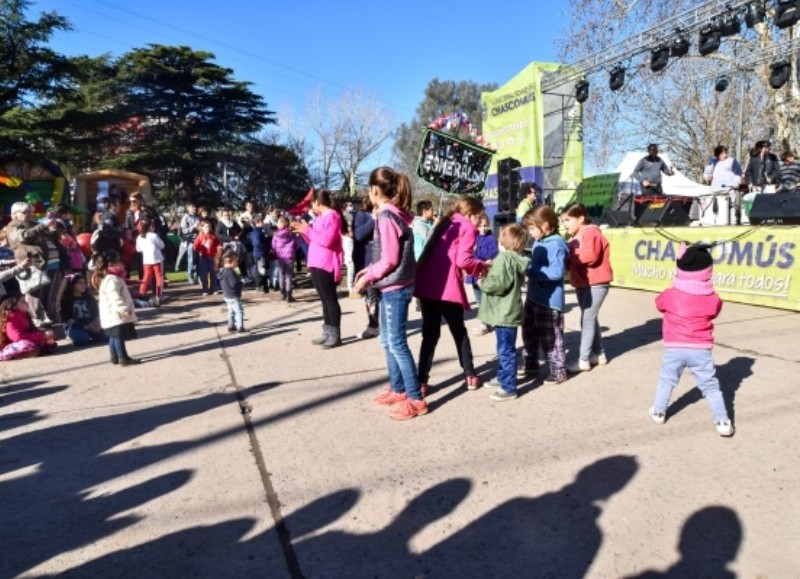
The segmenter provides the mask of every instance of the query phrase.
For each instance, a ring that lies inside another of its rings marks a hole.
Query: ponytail
[[[411,213],[412,209],[412,190],[410,182],[408,178],[405,174],[397,172],[388,167],[378,167],[371,172],[368,182],[369,187],[379,187],[383,196],[394,205],[406,213]]]

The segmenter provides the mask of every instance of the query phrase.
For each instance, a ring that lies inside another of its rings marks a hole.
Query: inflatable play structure
[[[67,198],[68,187],[67,181],[59,167],[48,161],[33,162],[16,159],[7,159],[0,161],[0,205],[3,223],[7,222],[10,218],[9,212],[12,204],[18,201],[26,201],[33,206],[35,216],[41,217],[45,215],[47,211]]]
[[[93,172],[82,174],[76,177],[75,190],[73,200],[75,206],[86,210],[89,214],[103,210],[105,201],[108,197],[110,191],[114,189],[122,191],[128,195],[139,194],[147,204],[153,202],[149,178],[140,174],[119,170],[100,170]]]

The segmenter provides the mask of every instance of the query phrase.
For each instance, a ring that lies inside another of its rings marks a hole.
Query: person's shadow
[[[732,509],[722,506],[710,506],[697,511],[685,522],[678,547],[681,554],[681,560],[664,572],[649,570],[628,579],[655,579],[660,578],[683,579],[692,577],[722,579],[734,579],[737,575],[727,569],[728,564],[735,560],[742,540],[743,532],[741,523],[737,515]]]
[[[373,533],[356,534],[333,530],[314,536],[294,541],[294,550],[301,565],[303,576],[310,577],[410,577],[427,576],[420,557],[411,553],[409,544],[415,535],[437,520],[450,514],[466,497],[472,485],[467,479],[455,478],[435,485],[414,498],[394,519],[388,526]],[[286,526],[293,537],[301,536],[338,518],[353,504],[356,497],[352,491],[336,494],[311,504],[285,519]]]
[[[745,379],[753,374],[752,368],[755,360],[749,357],[739,356],[732,359],[722,365],[716,367],[717,377],[720,383],[720,387],[725,403],[729,418],[735,422],[735,396]],[[668,414],[674,415],[702,399],[704,397],[698,387],[694,386],[669,405]]]
[[[597,522],[602,513],[601,502],[608,499],[627,485],[639,468],[636,459],[630,456],[613,456],[598,461],[581,470],[574,481],[555,492],[532,498],[514,498],[497,507],[422,555],[428,577],[540,577],[581,578],[585,576],[602,543],[602,533]]]

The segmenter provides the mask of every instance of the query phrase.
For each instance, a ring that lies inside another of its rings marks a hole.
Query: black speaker
[[[602,220],[611,227],[618,227],[627,226],[632,224],[633,219],[629,210],[608,210],[604,212]]]
[[[637,221],[637,225],[681,226],[687,226],[690,222],[690,218],[682,202],[673,200],[668,200],[663,205],[657,204],[651,204],[642,214]]]
[[[749,216],[750,223],[755,224],[760,224],[768,221],[780,224],[795,225],[800,224],[800,193],[792,192],[784,193],[760,194],[755,197]]]

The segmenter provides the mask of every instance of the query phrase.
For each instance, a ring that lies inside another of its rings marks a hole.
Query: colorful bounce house
[[[140,195],[146,204],[150,204],[152,200],[151,186],[148,177],[140,174],[119,170],[100,170],[76,176],[73,202],[76,207],[83,209],[89,214],[99,211],[103,211],[105,201],[112,190],[123,192],[129,197],[135,194]]]
[[[0,161],[0,210],[3,225],[10,220],[10,209],[14,202],[25,201],[33,206],[35,217],[44,217],[51,208],[67,200],[68,196],[68,188],[67,181],[60,168],[49,161],[34,162],[17,159],[8,159]]]

